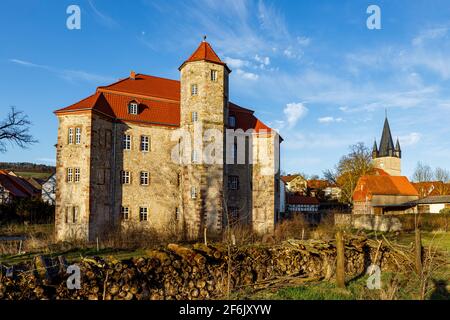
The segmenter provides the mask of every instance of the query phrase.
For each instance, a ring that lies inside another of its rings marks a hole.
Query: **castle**
[[[94,94],[72,105],[55,111],[59,122],[57,148],[56,238],[61,241],[76,238],[90,241],[117,227],[137,226],[164,232],[170,230],[190,238],[196,238],[206,231],[210,234],[220,234],[226,226],[235,223],[249,224],[255,232],[266,233],[273,230],[279,211],[279,146],[282,140],[278,134],[255,117],[254,112],[229,101],[229,68],[218,56],[205,39],[191,56],[179,67],[180,81],[172,80],[131,72],[130,76],[110,85],[98,87]]]

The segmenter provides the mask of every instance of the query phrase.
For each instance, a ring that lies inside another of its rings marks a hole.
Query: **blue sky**
[[[231,67],[230,92],[232,101],[255,110],[260,119],[279,130],[285,140],[282,146],[282,168],[286,173],[299,171],[320,175],[323,170],[333,167],[350,145],[361,141],[372,147],[374,138],[380,139],[386,107],[394,139],[399,136],[403,151],[403,173],[410,177],[417,162],[421,161],[434,166],[450,167],[450,7],[447,1],[331,1],[265,1],[211,0],[181,1],[154,0],[118,1],[71,1],[3,0],[0,15],[0,120],[12,104],[28,114],[33,123],[32,133],[40,142],[26,150],[11,147],[8,152],[0,155],[0,161],[23,161],[54,163],[57,134],[57,120],[52,111],[80,100],[94,92],[96,87],[127,76],[131,70],[152,75],[179,79],[178,66],[195,50],[205,33],[217,53]],[[66,9],[71,3],[81,7],[81,30],[67,30],[66,25]],[[366,7],[376,3],[381,9],[381,30],[368,30]]]

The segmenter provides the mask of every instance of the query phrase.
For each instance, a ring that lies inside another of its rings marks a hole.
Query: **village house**
[[[286,186],[286,192],[291,193],[296,193],[303,194],[306,192],[307,186],[307,180],[299,174],[297,174],[289,175],[291,174],[283,176],[281,178],[284,182]]]
[[[310,197],[302,195],[296,194],[291,194],[287,196],[287,204],[288,212],[292,214],[295,213],[315,213],[319,211],[319,207],[320,203],[318,199],[314,197]]]
[[[431,196],[435,196],[450,195],[450,183],[445,183],[441,181],[428,181],[426,182],[414,182],[412,183],[413,185],[419,193],[420,198],[423,198]]]
[[[439,196],[429,196],[415,201],[414,204],[417,205],[417,212],[426,214],[428,213],[435,214],[442,213],[446,208],[450,213],[450,195],[441,195]]]
[[[31,184],[25,179],[18,176],[14,173],[10,171],[6,170],[0,170],[0,204],[10,203],[15,200],[38,197],[40,191]]]
[[[216,54],[209,43],[204,40],[193,54],[179,66],[180,81],[131,72],[129,77],[109,85],[100,87],[90,96],[70,106],[55,111],[59,122],[57,147],[56,196],[56,236],[58,240],[76,238],[91,240],[116,227],[138,226],[164,232],[171,230],[192,239],[206,232],[219,235],[230,220],[250,225],[256,233],[272,232],[280,210],[279,147],[281,137],[257,118],[252,110],[240,106],[229,101],[229,68]],[[209,140],[214,147],[210,148]]]

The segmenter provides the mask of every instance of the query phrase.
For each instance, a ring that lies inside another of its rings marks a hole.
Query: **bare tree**
[[[334,170],[328,170],[323,172],[325,179],[341,188],[341,201],[345,203],[351,203],[354,190],[358,181],[361,176],[372,173],[373,171],[372,159],[370,150],[361,141],[355,145],[350,146],[350,153],[342,157]]]
[[[0,152],[2,153],[7,151],[7,142],[9,142],[13,145],[15,144],[22,148],[26,148],[28,145],[38,142],[32,136],[29,132],[29,128],[31,124],[28,118],[28,116],[21,111],[16,110],[15,107],[11,107],[9,112],[5,119],[0,122]]]
[[[437,190],[440,195],[445,195],[449,194],[450,190],[450,174],[449,170],[439,167],[437,167],[434,172],[434,177],[436,181],[440,182],[442,182],[437,184]]]
[[[415,170],[413,174],[412,180],[416,182],[428,182],[433,180],[433,172],[430,166],[421,162],[418,162]]]

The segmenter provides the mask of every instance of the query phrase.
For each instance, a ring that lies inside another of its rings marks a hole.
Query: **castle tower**
[[[376,140],[372,152],[373,162],[374,166],[385,171],[389,174],[395,176],[401,176],[401,151],[400,144],[398,138],[395,148],[393,141],[388,119],[386,115],[379,148],[377,150]]]
[[[187,233],[192,237],[196,237],[203,233],[205,227],[209,234],[221,233],[223,220],[223,207],[225,196],[225,142],[225,128],[228,117],[228,78],[231,71],[225,63],[221,61],[205,38],[197,49],[180,67],[181,94],[180,99],[180,128],[189,134],[191,141],[191,150],[187,149],[182,150],[184,161],[190,156],[191,163],[183,163],[181,171],[183,190],[183,220]],[[207,148],[213,142],[218,146],[217,150],[211,150]]]

